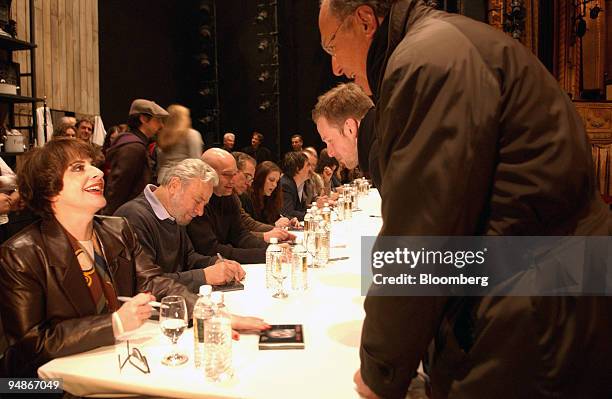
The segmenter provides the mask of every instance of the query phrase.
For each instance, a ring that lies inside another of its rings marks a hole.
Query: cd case
[[[300,324],[291,324],[287,325],[272,325],[270,329],[260,332],[259,343],[259,350],[282,349],[304,349],[304,343],[303,326]]]
[[[212,286],[212,290],[215,291],[220,291],[224,292],[231,291],[244,290],[244,285],[240,282],[235,280],[225,285]]]

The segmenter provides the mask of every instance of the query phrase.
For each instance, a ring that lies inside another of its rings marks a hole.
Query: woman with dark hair
[[[336,187],[333,181],[333,176],[335,172],[339,165],[338,161],[334,157],[330,157],[328,154],[327,149],[323,149],[320,154],[319,159],[317,165],[315,169],[315,175],[322,182],[323,192],[318,194],[327,196],[335,200],[332,195],[332,189]]]
[[[72,125],[64,123],[59,125],[55,128],[53,132],[52,139],[63,137],[76,138],[76,134],[77,134],[76,128]]]
[[[83,352],[102,346],[114,344],[117,337],[142,325],[151,314],[150,301],[169,295],[180,295],[185,297],[190,313],[197,297],[184,286],[162,275],[163,271],[145,255],[133,230],[124,218],[98,216],[94,215],[106,205],[102,172],[91,164],[95,153],[91,144],[80,140],[59,138],[27,153],[18,172],[19,193],[28,207],[41,216],[41,220],[29,226],[2,245],[0,250],[0,313],[9,345],[0,361],[0,375],[12,377],[35,377],[38,367],[55,358]],[[118,301],[118,296],[133,297],[123,304]]]
[[[283,174],[281,178],[281,187],[283,195],[281,211],[284,216],[291,217],[295,217],[301,221],[305,216],[307,207],[306,198],[304,194],[304,184],[309,177],[310,167],[307,156],[300,152],[289,152],[285,154],[283,165]]]
[[[257,165],[252,185],[249,191],[241,195],[240,198],[244,210],[252,216],[257,221],[279,227],[286,227],[292,223],[288,218],[282,217],[280,213],[282,205],[282,197],[279,183],[282,171],[276,164],[270,161],[265,161]]]

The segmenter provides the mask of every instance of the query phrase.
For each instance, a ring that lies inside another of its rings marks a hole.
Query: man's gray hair
[[[186,159],[174,164],[167,169],[167,171],[162,178],[160,184],[164,186],[168,185],[173,177],[178,177],[182,184],[194,178],[202,180],[205,183],[212,182],[213,186],[217,185],[219,181],[218,174],[212,167],[200,159]]]
[[[226,138],[230,138],[235,139],[235,137],[234,133],[228,132],[224,134],[223,139],[225,140]]]
[[[377,17],[386,17],[389,13],[391,6],[398,0],[328,0],[331,12],[337,19],[342,20],[352,13],[359,7],[363,5],[370,6],[374,11]]]

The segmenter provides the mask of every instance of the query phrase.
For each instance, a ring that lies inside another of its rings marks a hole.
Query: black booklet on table
[[[244,290],[244,286],[241,282],[234,280],[232,282],[222,285],[212,286],[212,290],[215,291],[220,291],[225,292],[229,291]]]
[[[284,325],[272,325],[270,329],[260,332],[259,343],[259,350],[282,349],[304,349],[304,343],[303,326],[300,324],[288,324]]]

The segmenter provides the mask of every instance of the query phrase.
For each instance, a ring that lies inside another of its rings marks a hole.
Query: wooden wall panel
[[[98,0],[34,0],[35,9],[36,59],[37,93],[32,93],[29,78],[21,78],[22,95],[42,97],[46,96],[49,108],[74,112],[78,115],[96,115],[100,113],[99,91]],[[11,18],[17,20],[18,38],[30,41],[29,22],[29,0],[13,0],[11,10]],[[29,52],[14,52],[14,61],[20,63],[21,73],[29,72]],[[27,124],[31,112],[29,104],[16,107],[17,117]]]

